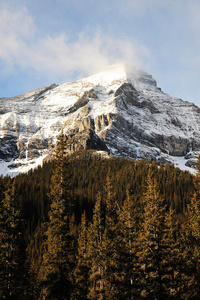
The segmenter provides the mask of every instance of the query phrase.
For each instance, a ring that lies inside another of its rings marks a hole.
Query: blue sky
[[[200,17],[200,0],[194,0],[65,0],[0,0],[0,97],[6,97],[18,95],[50,84],[70,81],[96,73],[106,66],[116,63],[123,62],[134,65],[152,74],[163,91],[169,94],[195,103],[200,107]]]

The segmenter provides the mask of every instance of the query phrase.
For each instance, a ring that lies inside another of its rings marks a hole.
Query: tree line
[[[138,161],[117,158],[103,159],[92,151],[79,151],[70,156],[65,155],[66,141],[62,134],[59,138],[54,160],[35,170],[12,179],[8,177],[0,179],[1,192],[0,203],[0,299],[120,299],[199,299],[200,279],[200,271],[199,267],[200,255],[199,245],[200,241],[200,157],[197,164],[197,172],[195,176],[182,171],[170,164],[160,165],[156,162]]]

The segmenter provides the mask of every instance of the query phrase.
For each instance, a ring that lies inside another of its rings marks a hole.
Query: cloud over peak
[[[41,37],[39,34],[39,30],[27,10],[24,8],[18,11],[13,11],[6,9],[0,10],[0,38],[2,42],[0,50],[0,59],[5,69],[12,68],[16,66],[24,68],[31,68],[36,71],[44,73],[53,72],[64,78],[69,73],[79,72],[86,75],[98,72],[101,68],[114,63],[121,62],[129,62],[139,68],[141,62],[137,57],[137,52],[144,52],[148,51],[143,47],[136,45],[132,42],[125,39],[116,39],[110,36],[104,34],[99,30],[92,35],[82,32],[72,41],[65,33],[61,33],[56,36],[44,35]]]

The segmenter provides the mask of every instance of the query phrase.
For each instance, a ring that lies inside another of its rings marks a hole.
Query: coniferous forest
[[[64,299],[68,300],[105,299],[158,299],[200,299],[200,157],[197,164],[197,172],[195,176],[167,164],[161,165],[156,162],[138,161],[119,158],[104,159],[92,151],[79,151],[69,156],[65,156],[65,140],[62,134],[59,139],[54,159],[26,174],[19,175],[13,179],[9,177],[0,177],[0,299]]]

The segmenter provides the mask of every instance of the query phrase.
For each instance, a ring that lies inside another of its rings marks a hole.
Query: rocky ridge
[[[67,138],[69,152],[81,149],[93,149],[106,152],[111,155],[137,159],[147,159],[173,163],[183,169],[194,170],[195,163],[200,150],[200,108],[189,102],[176,98],[171,97],[158,88],[156,82],[150,74],[124,65],[115,65],[96,75],[73,82],[58,85],[54,84],[23,95],[10,98],[0,98],[0,173],[14,175],[20,172],[24,172],[40,163],[47,155],[51,155],[56,143],[56,139],[62,128]]]

